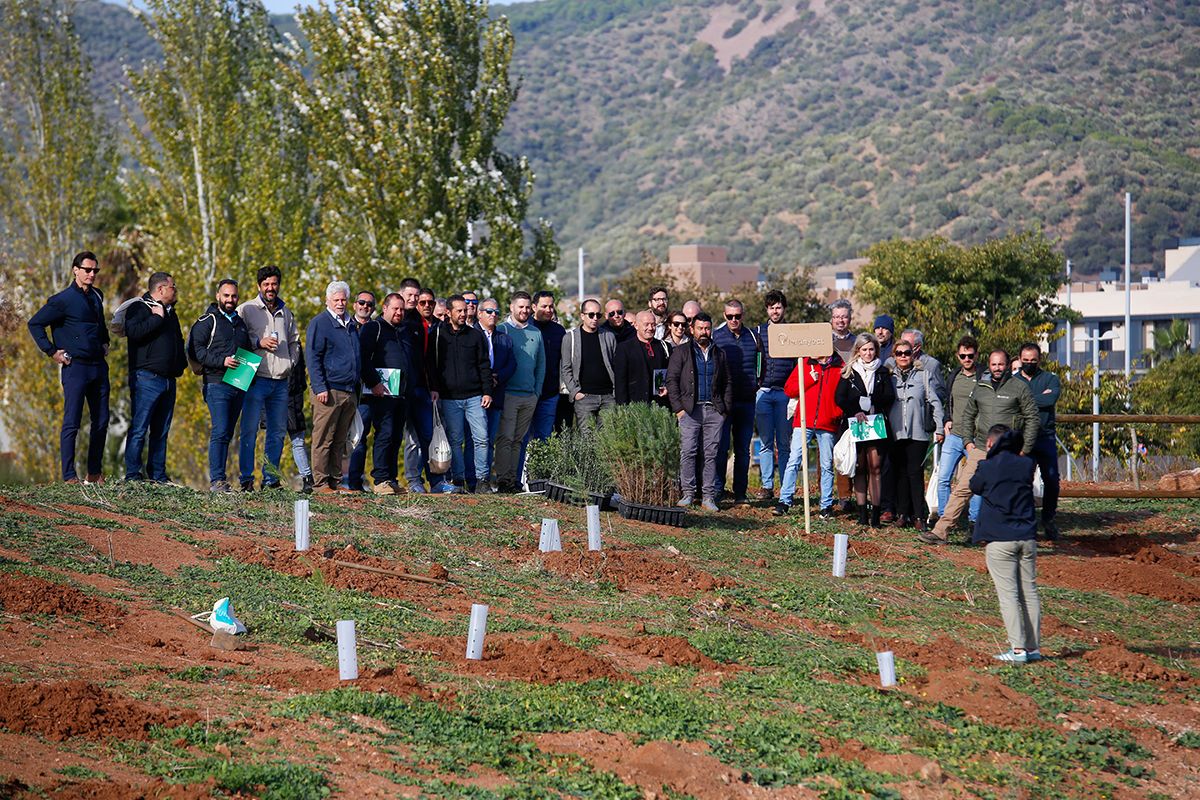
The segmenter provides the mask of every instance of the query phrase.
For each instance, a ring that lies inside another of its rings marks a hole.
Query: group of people
[[[762,482],[754,498],[775,501],[773,513],[783,516],[793,506],[804,447],[817,444],[821,517],[855,511],[861,524],[915,527],[929,541],[943,541],[964,512],[973,524],[980,503],[968,483],[985,452],[987,431],[1000,422],[1023,434],[1023,452],[1037,460],[1045,489],[1042,521],[1046,536],[1054,537],[1058,476],[1053,429],[1059,379],[1040,368],[1040,346],[1024,344],[1015,374],[1005,351],[989,352],[987,369],[980,368],[981,346],[969,335],[957,342],[958,368],[947,372],[923,347],[922,331],[909,329],[896,336],[892,317],[880,314],[870,332],[851,332],[852,304],[842,299],[830,305],[830,354],[799,361],[770,355],[770,327],[786,323],[787,298],[777,290],[764,295],[766,323],[748,327],[742,302],[728,298],[717,321],[693,299],[672,312],[667,287],[654,287],[644,309],[629,317],[621,300],[582,302],[578,327],[567,330],[558,321],[554,294],[514,292],[505,311],[497,300],[466,290],[442,300],[412,277],[382,297],[335,280],[325,289],[326,308],[308,322],[302,344],[299,324],[281,295],[282,271],[272,265],[257,270],[255,292],[247,300],[233,278],[219,281],[212,304],[182,333],[172,276],[156,271],[142,296],[122,305],[110,323],[96,283],[95,254],[83,251],[72,261],[73,282],[30,318],[29,328],[40,349],[61,365],[65,401],[61,440],[63,479],[77,481],[74,450],[85,402],[92,412],[86,481],[100,480],[108,414],[107,351],[116,333],[128,339],[132,410],[125,450],[125,479],[167,481],[166,454],[178,379],[190,365],[200,376],[212,423],[207,450],[212,491],[253,490],[259,432],[264,431],[260,488],[281,486],[280,458],[287,440],[305,488],[317,493],[515,491],[521,487],[525,444],[566,424],[597,425],[603,409],[632,402],[659,403],[677,415],[681,433],[679,505],[716,510],[729,493],[734,504],[749,503],[749,467],[757,459]],[[852,485],[834,471],[833,448],[852,420],[864,422],[880,414],[887,436],[859,442]],[[927,531],[925,467],[931,443],[939,443],[937,525]],[[258,359],[250,385],[242,389],[225,379],[251,355]],[[226,461],[236,432],[239,470],[235,484],[226,474]],[[450,453],[431,454],[435,427],[444,430]],[[792,412],[803,390],[807,415]],[[311,427],[305,413],[305,394],[311,394]],[[368,442],[373,456],[366,476]]]
[[[805,448],[817,442],[821,517],[856,511],[859,524],[913,526],[927,544],[944,543],[965,511],[976,539],[999,547],[993,575],[1008,574],[1010,594],[1036,598],[1029,541],[1036,537],[1031,488],[1034,465],[1043,477],[1043,535],[1054,539],[1058,486],[1054,417],[1060,381],[1040,366],[1041,347],[1027,342],[1014,362],[1002,348],[990,351],[982,368],[980,343],[968,334],[956,344],[957,368],[947,371],[923,348],[923,332],[909,328],[897,337],[891,316],[878,315],[871,332],[851,332],[852,304],[840,299],[830,306],[829,354],[797,361],[770,355],[770,326],[785,324],[787,298],[777,290],[764,295],[766,323],[747,327],[741,301],[727,299],[718,322],[693,299],[672,312],[667,287],[655,287],[632,320],[620,300],[582,302],[579,325],[567,331],[557,320],[555,297],[548,291],[512,293],[506,315],[498,301],[466,290],[440,301],[433,290],[408,277],[382,298],[335,280],[325,288],[325,309],[308,321],[303,343],[296,318],[281,296],[283,272],[272,265],[257,270],[254,294],[245,300],[237,280],[219,281],[213,301],[185,333],[176,312],[177,288],[168,272],[151,274],[145,294],[124,303],[109,321],[96,281],[99,260],[86,250],[72,260],[72,282],[35,313],[27,325],[39,348],[61,366],[64,406],[60,443],[63,480],[77,483],[75,444],[85,402],[92,418],[85,481],[100,483],[107,430],[111,334],[127,338],[132,409],[124,456],[126,480],[168,482],[167,447],[179,379],[189,366],[200,378],[211,421],[207,458],[211,491],[233,491],[225,468],[235,429],[238,434],[238,488],[254,490],[258,433],[265,429],[260,489],[282,486],[280,460],[286,439],[306,489],[316,493],[519,491],[526,444],[566,424],[597,425],[604,409],[627,403],[660,403],[676,415],[681,433],[679,505],[717,511],[725,493],[732,450],[732,502],[747,503],[752,442],[758,433],[759,500],[775,500],[774,515],[789,513]],[[1036,659],[1036,621],[1023,601],[1003,607],[1013,638],[1009,661]],[[853,491],[834,470],[834,448],[852,421],[877,432],[854,443]],[[928,531],[924,466],[932,443],[938,443],[937,523]],[[305,394],[312,395],[311,449],[306,446]],[[248,386],[227,378],[253,366]],[[365,476],[367,440],[371,440],[372,470]],[[793,413],[801,391],[807,413]]]

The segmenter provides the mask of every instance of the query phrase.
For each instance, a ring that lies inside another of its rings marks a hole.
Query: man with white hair
[[[345,281],[332,281],[325,292],[327,309],[312,319],[307,328],[306,362],[313,396],[312,468],[314,479],[314,493],[325,494],[334,493],[342,472],[342,461],[353,418],[357,411],[357,394],[360,377],[360,354],[357,327],[346,310],[350,289]]]

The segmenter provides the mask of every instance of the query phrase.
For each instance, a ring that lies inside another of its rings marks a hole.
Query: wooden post
[[[1131,451],[1130,466],[1132,474],[1132,479],[1135,490],[1140,490],[1140,481],[1138,473],[1137,464],[1139,455],[1138,450],[1138,441],[1135,428],[1132,424],[1130,427],[1131,443]]]
[[[801,416],[801,428],[804,432],[802,438],[802,478],[805,530],[806,535],[811,534],[811,522],[809,488],[808,442],[807,429],[804,356],[797,359],[798,379],[798,386],[799,404],[797,409]]]

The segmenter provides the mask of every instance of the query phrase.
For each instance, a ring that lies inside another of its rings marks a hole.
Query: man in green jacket
[[[1032,453],[1037,440],[1039,425],[1038,410],[1026,381],[1016,378],[1010,370],[1011,360],[1005,350],[993,350],[989,356],[988,371],[977,383],[967,401],[959,433],[966,444],[966,460],[946,506],[945,512],[931,531],[920,534],[921,541],[931,544],[945,544],[948,540],[950,531],[968,505],[972,496],[969,481],[987,452],[987,432],[993,425],[1002,424],[1023,435],[1022,455]]]

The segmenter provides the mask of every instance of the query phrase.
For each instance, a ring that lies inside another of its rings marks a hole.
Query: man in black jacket
[[[238,366],[236,353],[239,348],[248,350],[252,347],[244,319],[237,312],[239,289],[237,281],[226,278],[218,284],[215,301],[192,327],[189,336],[194,360],[203,366],[203,396],[209,409],[212,423],[208,451],[210,482],[210,492],[230,492],[231,488],[226,478],[226,468],[229,446],[244,400],[244,391],[222,381],[226,370]]]
[[[478,329],[466,325],[466,303],[459,294],[448,299],[448,321],[434,329],[430,348],[431,354],[430,378],[436,388],[433,398],[441,415],[451,450],[451,482],[443,481],[439,489],[444,493],[461,493],[465,482],[465,459],[463,453],[466,425],[470,425],[476,466],[487,464],[487,423],[485,411],[491,404],[493,386],[487,341]],[[477,474],[477,481],[486,481],[490,476]]]
[[[668,357],[663,343],[654,337],[656,322],[654,312],[645,309],[637,314],[634,325],[637,333],[636,337],[618,344],[613,357],[614,387],[616,405],[624,405],[634,402],[652,403],[657,402],[665,406],[667,402],[665,376]]]
[[[61,379],[64,393],[63,419],[60,436],[60,448],[63,480],[69,483],[78,483],[75,464],[76,440],[86,399],[91,419],[87,463],[87,483],[97,483],[103,481],[102,466],[109,416],[109,376],[106,358],[109,347],[109,333],[104,320],[103,295],[94,285],[99,270],[97,256],[89,251],[77,253],[72,262],[73,283],[50,299],[28,322],[28,328],[39,348],[62,367]],[[48,325],[52,331],[49,338],[45,332]]]
[[[385,297],[381,316],[366,323],[359,332],[363,381],[369,392],[366,397],[375,434],[373,449],[373,490],[376,494],[391,495],[400,493],[398,479],[398,462],[407,417],[406,398],[413,383],[414,348],[419,345],[418,330],[404,322],[404,299],[399,293],[391,293]]]
[[[715,500],[715,469],[717,449],[724,421],[733,404],[733,393],[729,370],[724,354],[712,341],[712,318],[705,312],[699,312],[692,322],[690,343],[673,349],[667,366],[667,388],[670,407],[679,420],[681,436],[680,476],[683,496],[678,505],[685,508],[694,502],[696,489],[696,465],[697,449],[701,450],[704,465],[702,482],[703,508],[710,511],[719,510]]]
[[[176,380],[183,372],[186,365],[184,342],[175,308],[176,286],[172,276],[164,272],[156,272],[150,276],[148,291],[126,311],[124,330],[129,342],[129,370],[135,377],[132,416],[126,443],[125,460],[125,479],[131,481],[147,479],[161,484],[169,481],[166,469],[167,443],[176,397]],[[149,446],[145,476],[142,471],[142,453],[148,437]]]

